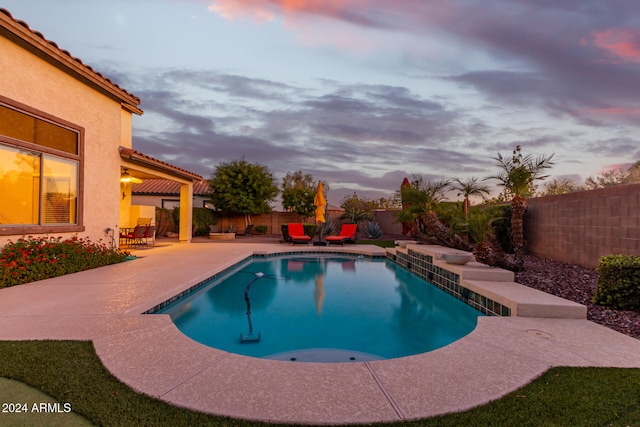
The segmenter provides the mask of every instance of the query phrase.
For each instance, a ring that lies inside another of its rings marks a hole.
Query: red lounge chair
[[[350,241],[355,242],[356,238],[357,224],[343,224],[339,235],[335,236],[328,236],[324,239],[329,245],[337,243],[344,245],[345,241]]]
[[[304,234],[304,228],[302,223],[289,223],[288,226],[288,233],[291,240],[292,244],[299,243],[304,243],[308,244],[311,240],[310,236]]]

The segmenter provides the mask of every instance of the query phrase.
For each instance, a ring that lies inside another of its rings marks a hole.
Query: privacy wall
[[[640,255],[640,184],[627,185],[539,198],[528,199],[528,208],[525,218],[525,236],[529,252],[537,256],[553,259],[559,261],[591,267],[596,267],[601,256],[615,254]]]

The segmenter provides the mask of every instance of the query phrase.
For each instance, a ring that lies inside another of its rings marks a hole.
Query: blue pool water
[[[293,255],[254,259],[239,265],[236,269],[158,312],[169,314],[176,325],[184,334],[205,345],[248,356],[286,360],[332,362],[388,359],[427,352],[447,345],[468,334],[475,328],[479,312],[390,261],[344,255]],[[249,283],[250,315],[248,317],[245,292]],[[250,321],[253,333],[249,335]]]

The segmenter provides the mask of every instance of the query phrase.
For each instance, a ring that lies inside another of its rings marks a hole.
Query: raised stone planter
[[[231,240],[235,239],[235,233],[209,233],[209,235],[210,239],[215,240]]]

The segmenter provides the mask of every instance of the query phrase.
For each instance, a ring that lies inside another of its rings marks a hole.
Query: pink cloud
[[[603,166],[601,171],[603,172],[620,171],[620,170],[625,171],[629,169],[633,164],[631,163],[618,163],[616,164],[611,164]]]
[[[610,108],[593,109],[586,111],[586,113],[598,115],[617,116],[640,116],[640,107],[631,108],[625,107],[608,107]]]
[[[363,1],[331,0],[218,0],[212,5],[208,7],[210,11],[215,12],[228,19],[232,19],[241,15],[250,16],[260,20],[270,20],[274,18],[278,12],[287,15],[293,15],[303,13],[330,16],[338,16],[347,7],[352,7]]]
[[[592,32],[593,42],[597,47],[608,52],[617,58],[616,62],[640,62],[640,30],[611,28],[601,32]]]

